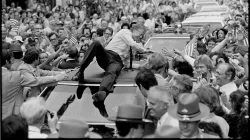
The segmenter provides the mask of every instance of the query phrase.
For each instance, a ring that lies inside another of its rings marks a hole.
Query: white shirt
[[[235,83],[233,82],[231,82],[227,84],[220,87],[219,91],[220,89],[220,92],[224,93],[223,92],[226,94],[228,101],[229,99],[230,94],[238,89]]]
[[[222,93],[225,93],[227,98],[227,100],[229,100],[230,94],[238,89],[235,83],[233,82],[231,82],[227,84],[220,87],[219,91]],[[220,100],[222,107],[227,114],[231,111],[224,105],[224,104],[221,99],[221,98],[220,96]]]
[[[153,17],[152,19],[148,19],[146,20],[144,25],[149,29],[149,30],[154,31],[155,27],[155,20]]]
[[[145,51],[145,48],[144,48],[142,43],[137,43],[133,40],[132,36],[132,32],[130,30],[126,29],[122,29],[116,34],[106,47],[105,49],[113,51],[117,53],[121,57],[122,61],[127,58],[128,58],[129,54],[129,46],[133,47],[133,48],[138,50]]]
[[[40,133],[40,129],[36,127],[32,126],[28,126],[28,131],[29,129],[28,136],[29,139],[34,138],[47,138],[48,136],[48,135]]]
[[[179,128],[179,121],[176,119],[170,116],[169,115],[167,111],[160,119],[157,124],[157,129],[158,129],[164,125],[165,127],[166,125]]]

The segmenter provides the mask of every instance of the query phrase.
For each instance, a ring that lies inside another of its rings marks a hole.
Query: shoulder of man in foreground
[[[203,138],[221,138],[216,134],[211,134],[203,132],[202,131]]]

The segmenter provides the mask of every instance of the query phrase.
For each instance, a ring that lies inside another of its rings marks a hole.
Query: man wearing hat
[[[107,118],[112,121],[115,121],[118,132],[120,138],[142,138],[143,134],[143,125],[146,123],[152,123],[152,121],[144,119],[142,119],[143,114],[143,110],[140,106],[131,104],[123,104],[125,105],[120,105],[118,108],[118,112],[116,118],[115,116]]]
[[[11,71],[17,71],[19,66],[22,64],[23,64],[22,57],[23,59],[23,53],[21,49],[21,45],[18,43],[14,43],[10,44],[10,50],[13,54],[14,60],[12,65],[11,66]]]
[[[178,99],[179,102],[176,104],[169,107],[168,111],[169,115],[178,120],[179,120],[179,138],[219,138],[219,136],[209,134],[202,132],[202,130],[198,128],[198,125],[201,119],[208,115],[210,110],[209,109],[207,106],[201,103],[199,103],[199,99],[197,95],[192,93],[184,93],[180,95]]]
[[[103,137],[98,134],[93,132],[91,132],[89,131],[89,127],[87,123],[79,120],[65,120],[59,123],[59,132],[54,134],[49,135],[48,138],[88,138],[92,139],[91,138],[95,139],[99,138],[99,139]]]

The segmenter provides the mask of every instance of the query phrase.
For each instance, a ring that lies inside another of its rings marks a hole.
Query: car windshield
[[[225,7],[204,7],[199,11],[202,12],[226,12],[227,10],[227,8]]]
[[[183,50],[189,40],[190,40],[189,37],[175,38],[155,38],[153,37],[149,39],[149,41],[145,44],[145,48],[149,48],[154,51],[158,52],[162,52],[162,50],[165,46],[166,47],[170,49],[174,48],[179,50]]]
[[[202,22],[200,23],[195,23],[183,24],[183,28],[184,28],[188,31],[186,32],[194,33],[200,28],[204,26],[205,25],[210,24],[210,29],[209,33],[210,33],[214,30],[220,28],[222,28],[222,24],[219,22],[212,22],[210,23],[206,22]]]

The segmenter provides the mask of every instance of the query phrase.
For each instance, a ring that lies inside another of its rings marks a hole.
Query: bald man
[[[169,106],[174,104],[173,97],[173,96],[170,91],[171,91],[170,84],[166,82],[165,86],[155,86],[150,88],[149,90],[148,99],[147,98],[148,102],[150,111],[150,115],[156,119],[158,120],[157,126],[156,130],[157,129],[164,125],[169,125],[173,127],[179,127],[179,121],[169,116],[168,112],[168,108]]]

